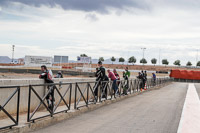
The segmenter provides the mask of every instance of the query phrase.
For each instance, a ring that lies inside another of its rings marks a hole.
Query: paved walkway
[[[160,89],[147,92],[110,105],[101,108],[81,115],[54,125],[45,128],[34,132],[36,133],[53,133],[57,132],[62,133],[176,133],[178,129],[184,103],[188,88],[188,84],[184,83],[174,83]]]

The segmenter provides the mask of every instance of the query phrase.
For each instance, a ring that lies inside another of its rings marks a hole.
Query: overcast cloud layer
[[[58,5],[64,9],[67,10],[75,10],[88,11],[86,12],[92,11],[96,11],[102,13],[108,13],[109,11],[108,7],[109,8],[113,8],[124,9],[127,7],[144,8],[146,5],[146,3],[141,3],[141,0],[4,0],[0,2],[2,5],[7,6],[12,2],[17,2],[22,3],[27,5],[39,7],[44,5],[49,6],[53,8],[57,6]]]
[[[76,56],[85,53],[94,58],[102,56],[105,58],[110,58],[111,56],[127,58],[134,55],[138,60],[142,58],[142,47],[146,47],[145,56],[148,60],[149,64],[152,58],[159,58],[159,49],[161,52],[161,59],[166,58],[170,61],[170,65],[177,59],[181,60],[183,65],[190,60],[194,65],[197,57],[197,50],[200,46],[200,0],[117,0],[0,0],[0,48],[0,56],[11,56],[11,47],[14,43],[16,46],[15,57],[23,57],[26,55],[39,55],[52,56],[56,54],[69,55],[71,59],[76,59]]]

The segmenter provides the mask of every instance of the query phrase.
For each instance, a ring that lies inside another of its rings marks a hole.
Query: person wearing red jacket
[[[117,83],[117,79],[114,73],[112,72],[108,69],[107,72],[108,72],[108,76],[111,80],[112,82],[113,80],[112,87],[113,91],[114,89],[114,96],[118,89]]]

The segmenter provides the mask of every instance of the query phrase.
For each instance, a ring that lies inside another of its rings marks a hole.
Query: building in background
[[[0,63],[9,64],[10,64],[12,60],[7,56],[0,56]]]
[[[69,61],[69,57],[67,56],[54,55],[54,64],[68,63]]]
[[[27,55],[29,56],[25,56],[25,60],[24,63],[25,61],[25,66],[37,67],[42,65],[46,65],[48,67],[52,67],[53,61],[52,57],[44,56],[31,56]]]
[[[92,58],[90,57],[82,57],[78,56],[77,59],[77,63],[83,63],[83,67],[81,68],[83,72],[91,72],[92,71],[91,66],[92,62]]]
[[[24,58],[19,58],[18,60],[18,64],[24,64]]]
[[[92,58],[90,57],[82,57],[78,56],[77,59],[77,61],[78,63],[91,64],[92,60]]]
[[[0,56],[0,63],[3,64],[19,64],[19,60],[17,59],[13,59],[13,62],[12,59],[7,56]]]

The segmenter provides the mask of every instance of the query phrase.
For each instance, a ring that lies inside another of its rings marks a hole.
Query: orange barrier
[[[62,66],[62,69],[72,69],[72,67]]]
[[[196,80],[200,80],[200,71],[195,71],[181,70],[171,70],[170,77],[172,77],[176,79],[185,79]]]

